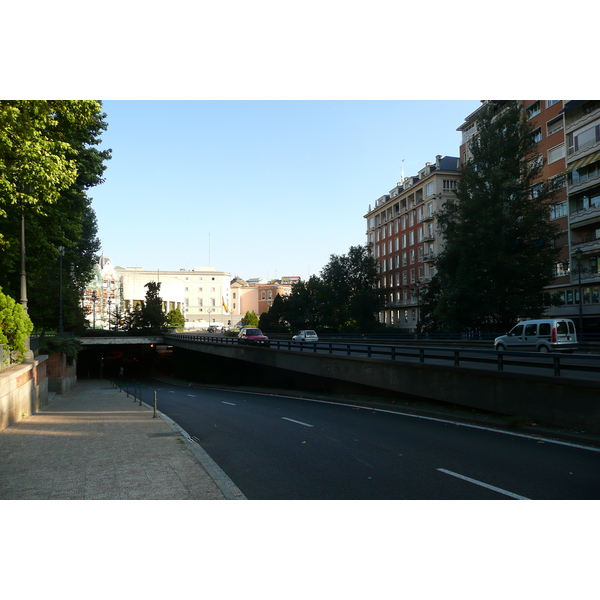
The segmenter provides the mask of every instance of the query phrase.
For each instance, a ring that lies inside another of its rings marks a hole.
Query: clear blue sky
[[[403,159],[405,175],[413,175],[438,154],[458,156],[460,137],[457,127],[480,105],[480,101],[185,101],[119,100],[103,102],[108,128],[101,147],[112,147],[113,157],[108,163],[105,183],[91,190],[103,251],[116,265],[165,270],[189,269],[208,265],[244,278],[298,275],[303,278],[319,273],[332,254],[345,254],[352,245],[364,244],[366,227],[364,215],[375,200],[393,188],[400,179]]]

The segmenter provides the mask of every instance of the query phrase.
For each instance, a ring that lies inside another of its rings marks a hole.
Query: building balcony
[[[570,213],[569,220],[571,226],[580,226],[585,225],[592,224],[597,221],[600,221],[600,206],[592,206],[591,208],[575,211]]]
[[[571,246],[571,250],[573,253],[577,250],[580,249],[583,254],[591,254],[600,252],[600,237],[591,236],[586,238],[582,239],[577,242],[573,242]]]
[[[435,240],[435,236],[436,235],[427,233],[427,234],[424,235],[423,238],[422,242],[432,242]]]
[[[423,222],[430,222],[434,220],[435,218],[435,217],[432,213],[431,215],[427,214],[428,215],[424,215],[422,219]]]
[[[423,255],[423,259],[422,259],[424,263],[428,263],[435,262],[436,258],[436,257],[435,253],[427,253]]]

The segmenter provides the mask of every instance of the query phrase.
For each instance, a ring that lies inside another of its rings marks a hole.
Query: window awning
[[[565,172],[570,172],[572,171],[588,165],[592,163],[600,160],[600,150],[587,156],[575,161],[568,165]]]

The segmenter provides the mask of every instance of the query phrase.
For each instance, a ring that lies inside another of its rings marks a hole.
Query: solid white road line
[[[223,404],[227,404],[229,405],[236,406],[236,404],[234,403],[223,401],[222,402]]]
[[[444,473],[483,487],[497,492],[519,500],[529,500],[529,498],[524,497],[502,489],[456,473],[442,468],[438,468],[437,470]]]
[[[314,427],[313,425],[302,422],[292,419],[286,417],[282,417],[282,419],[296,423],[307,427]]]
[[[188,397],[197,397],[195,395],[189,394],[188,393]]]

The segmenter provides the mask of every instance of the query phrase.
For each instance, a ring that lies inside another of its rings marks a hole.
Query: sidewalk
[[[79,380],[73,392],[63,396],[53,396],[47,408],[0,431],[0,499],[24,500],[63,499],[201,500],[244,499],[243,495],[199,446],[187,438],[187,434],[165,416],[153,417],[153,409],[134,400],[105,380]]]

